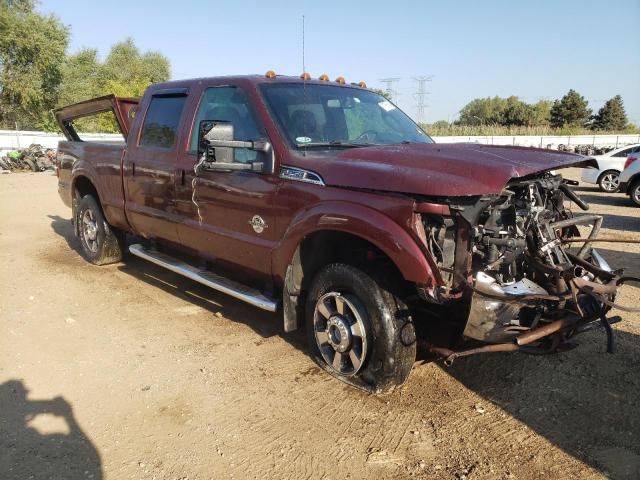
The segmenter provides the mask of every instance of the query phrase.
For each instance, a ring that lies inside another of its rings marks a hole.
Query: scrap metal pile
[[[56,154],[54,149],[46,149],[37,144],[32,144],[27,148],[8,152],[6,155],[0,158],[0,170],[9,171],[26,171],[41,172],[47,170],[53,170],[55,166],[54,164]]]

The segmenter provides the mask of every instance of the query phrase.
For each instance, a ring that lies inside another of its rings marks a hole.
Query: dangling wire
[[[203,220],[200,210],[200,207],[196,199],[196,186],[198,178],[198,173],[199,169],[206,160],[206,152],[202,154],[202,155],[198,161],[194,166],[194,176],[192,180],[192,202],[195,206],[197,212],[199,225],[202,226]]]

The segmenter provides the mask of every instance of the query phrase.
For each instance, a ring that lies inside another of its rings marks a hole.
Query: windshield
[[[277,121],[291,143],[299,148],[322,147],[350,147],[407,143],[433,143],[432,139],[427,135],[405,114],[383,97],[371,91],[338,86],[296,83],[298,84],[283,84],[263,85],[262,89],[267,102]]]

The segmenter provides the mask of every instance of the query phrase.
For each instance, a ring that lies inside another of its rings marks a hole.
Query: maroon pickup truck
[[[596,326],[604,326],[612,350],[612,323],[620,317],[607,318],[622,272],[612,269],[592,245],[603,219],[597,215],[571,213],[571,203],[586,211],[588,207],[555,171],[570,166],[596,166],[588,157],[539,149],[468,144],[437,144],[395,105],[360,83],[280,76],[269,72],[264,76],[241,76],[178,81],[151,86],[140,100],[108,96],[65,107],[54,113],[68,141],[60,142],[58,153],[59,193],[72,212],[73,224],[87,260],[97,265],[121,261],[127,238],[130,253],[265,310],[282,313],[285,333],[304,326],[313,356],[325,370],[348,383],[372,392],[388,391],[405,382],[415,360],[418,343],[449,364],[459,357],[485,352],[518,351],[549,354],[568,347],[575,335]],[[112,111],[127,144],[83,143],[74,126],[76,119]]]

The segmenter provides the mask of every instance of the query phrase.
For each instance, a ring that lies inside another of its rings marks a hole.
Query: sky
[[[70,53],[85,47],[96,48],[104,59],[111,45],[130,36],[142,51],[157,50],[170,59],[173,79],[238,74],[261,74],[271,69],[279,74],[298,75],[302,72],[302,16],[305,24],[305,68],[314,78],[325,72],[332,78],[343,76],[350,82],[365,81],[370,87],[383,88],[382,78],[401,78],[393,86],[398,93],[393,100],[415,119],[417,82],[412,78],[431,75],[423,121],[454,120],[463,106],[476,97],[515,95],[528,102],[562,97],[571,87],[584,96],[595,111],[616,94],[622,95],[629,119],[640,126],[640,0],[562,0],[392,1],[308,0],[232,1],[198,0],[177,2],[161,0],[41,0],[38,10],[57,15],[71,30]]]

